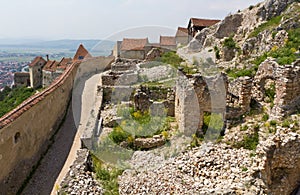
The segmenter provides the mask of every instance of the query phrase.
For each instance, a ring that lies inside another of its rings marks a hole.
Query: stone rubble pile
[[[173,159],[170,159],[163,165],[154,170],[149,171],[145,170],[141,171],[137,170],[126,170],[119,178],[120,189],[119,187],[120,194],[265,194],[263,181],[257,177],[257,171],[259,162],[253,163],[255,157],[250,157],[251,151],[243,149],[234,149],[225,144],[218,144],[214,145],[210,144],[203,144],[203,146],[186,152]]]
[[[60,186],[61,188],[58,193],[66,193],[72,195],[78,194],[82,195],[95,194],[103,194],[104,192],[101,186],[100,185],[99,181],[95,180],[94,173],[88,170],[88,157],[89,153],[87,149],[81,149],[77,151],[77,155],[78,155],[72,166],[71,166],[69,171],[63,180]]]

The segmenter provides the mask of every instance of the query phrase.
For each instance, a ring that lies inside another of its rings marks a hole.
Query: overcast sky
[[[164,28],[176,29],[179,26],[187,26],[189,17],[212,18],[221,19],[230,13],[234,13],[239,9],[244,9],[263,0],[0,0],[1,4],[0,9],[1,27],[0,38],[13,38],[56,39],[103,39],[109,37],[114,33],[135,27],[150,26],[160,26]]]

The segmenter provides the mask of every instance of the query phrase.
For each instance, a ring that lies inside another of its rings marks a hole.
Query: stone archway
[[[268,59],[267,59],[260,65],[256,74],[253,81],[253,86],[254,90],[252,90],[252,97],[258,102],[264,102],[267,95],[266,96],[267,89],[274,88],[276,88],[276,77],[275,72],[278,66],[279,66],[275,61]]]

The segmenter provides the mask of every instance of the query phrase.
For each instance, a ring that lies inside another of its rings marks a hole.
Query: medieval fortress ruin
[[[299,123],[300,89],[300,69],[299,48],[289,49],[297,57],[289,63],[282,63],[273,53],[293,41],[293,29],[299,29],[299,1],[266,0],[265,2],[228,16],[223,21],[191,18],[186,28],[179,27],[175,36],[160,36],[160,43],[150,43],[147,38],[141,39],[126,38],[116,43],[111,56],[105,57],[93,57],[81,44],[73,58],[64,58],[58,62],[36,57],[29,66],[30,72],[29,76],[16,74],[19,85],[30,83],[31,88],[45,87],[45,89],[31,97],[14,110],[0,119],[0,161],[2,165],[0,172],[0,193],[15,193],[29,174],[32,168],[47,148],[53,135],[63,120],[73,91],[73,99],[79,102],[86,81],[94,75],[99,75],[99,80],[96,84],[95,103],[85,123],[81,137],[82,147],[106,161],[105,153],[111,158],[107,161],[115,163],[123,157],[129,159],[131,166],[147,168],[146,159],[151,158],[151,163],[160,165],[153,170],[127,170],[119,176],[119,193],[124,194],[153,193],[168,192],[177,194],[198,193],[209,194],[213,193],[262,194],[290,194],[299,188],[300,151]],[[78,158],[63,180],[61,192],[73,193],[77,189],[84,190],[80,183],[73,182],[74,173],[83,174],[90,162],[89,152],[82,148],[78,153]],[[159,151],[163,155],[161,148],[168,148],[173,143],[178,146],[183,143],[183,150],[178,150],[162,163],[161,156],[152,156],[151,151]],[[281,17],[279,23],[270,29],[266,23],[276,17]],[[170,59],[180,59],[175,66]],[[178,141],[189,137],[189,143]],[[253,37],[253,31],[263,28]],[[72,103],[73,108],[83,106]]]

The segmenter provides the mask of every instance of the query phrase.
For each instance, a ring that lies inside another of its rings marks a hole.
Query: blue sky
[[[256,4],[262,0],[10,0],[8,1],[0,0],[1,4],[0,9],[1,25],[0,38],[13,38],[58,39],[103,39],[109,37],[113,34],[133,27],[152,26],[160,26],[166,28],[175,29],[179,26],[186,26],[189,18],[191,17],[212,18],[221,19],[230,13],[234,13],[239,9],[243,9]]]

